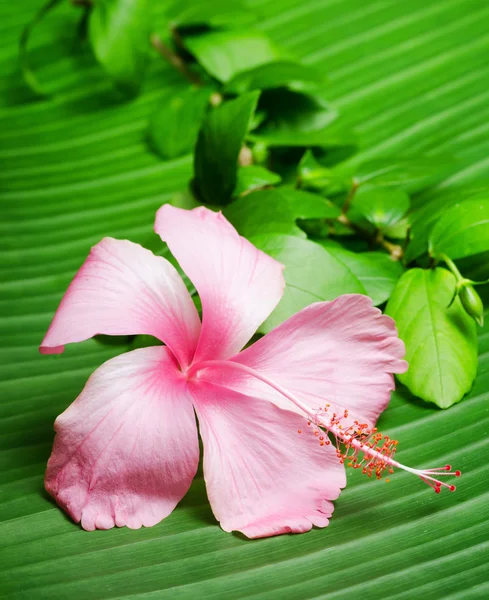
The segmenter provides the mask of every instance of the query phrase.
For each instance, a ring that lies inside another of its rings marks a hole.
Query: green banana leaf
[[[396,472],[390,483],[371,481],[352,471],[327,529],[252,541],[220,531],[209,508],[201,472],[173,515],[151,529],[84,532],[53,504],[43,489],[43,474],[53,438],[53,420],[78,394],[90,373],[105,360],[125,350],[124,346],[107,346],[93,340],[68,348],[62,356],[41,357],[36,350],[66,286],[94,243],[106,235],[134,240],[156,251],[161,246],[152,231],[154,211],[176,191],[184,188],[191,173],[191,156],[163,163],[149,151],[144,139],[149,115],[181,84],[180,76],[161,63],[153,66],[140,97],[130,103],[111,89],[98,65],[75,45],[76,12],[66,3],[39,25],[29,47],[34,70],[50,96],[39,100],[26,89],[16,69],[17,40],[23,27],[40,6],[39,0],[0,4],[0,205],[1,209],[0,348],[0,596],[10,599],[218,599],[289,600],[320,598],[329,600],[439,598],[467,600],[489,596],[489,505],[487,453],[489,449],[489,325],[480,331],[480,371],[468,398],[444,412],[426,405],[399,386],[378,427],[399,442],[398,459],[413,466],[438,466],[449,462],[463,471],[456,493],[437,494],[408,474]],[[260,25],[276,42],[327,74],[330,82],[323,93],[359,133],[362,149],[354,161],[403,153],[447,152],[458,157],[457,167],[442,185],[449,189],[480,184],[489,177],[487,122],[489,115],[488,4],[479,0],[412,0],[405,2],[310,0],[254,0],[249,4],[261,14]],[[415,200],[419,205],[430,200],[430,191]]]

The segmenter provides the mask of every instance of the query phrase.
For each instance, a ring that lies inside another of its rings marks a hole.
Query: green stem
[[[164,43],[157,34],[151,34],[151,43],[154,49],[170,64],[177,70],[193,85],[199,87],[203,87],[203,82],[198,75],[191,70],[183,59]]]
[[[350,207],[352,201],[358,189],[359,185],[359,183],[355,180],[353,180],[353,183],[351,188],[348,194],[342,207],[341,212],[345,215],[348,211]]]
[[[446,255],[444,254],[440,254],[440,258],[444,261],[449,268],[452,273],[455,277],[457,282],[458,282],[464,279],[454,262]]]
[[[337,221],[347,227],[368,241],[382,247],[389,252],[390,255],[393,260],[398,261],[403,257],[404,251],[402,247],[385,240],[381,232],[376,232],[373,236],[366,230],[351,221],[345,214],[341,214],[337,219]]]

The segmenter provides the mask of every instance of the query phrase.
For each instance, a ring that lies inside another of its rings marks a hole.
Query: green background
[[[76,12],[68,5],[56,11],[36,30],[31,45],[32,62],[38,76],[53,97],[35,103],[16,72],[17,38],[41,3],[23,0],[0,3],[0,154],[1,234],[0,323],[1,342],[0,522],[0,594],[7,598],[162,598],[335,599],[368,598],[484,598],[488,596],[489,503],[487,453],[489,446],[489,327],[481,329],[479,374],[468,398],[444,412],[414,399],[400,386],[378,426],[399,441],[398,459],[413,466],[437,466],[449,462],[464,471],[456,492],[437,495],[410,475],[395,473],[390,484],[365,480],[358,472],[349,473],[349,485],[338,500],[330,527],[305,534],[252,541],[220,531],[209,508],[201,474],[173,514],[153,529],[84,532],[56,508],[43,490],[43,471],[50,452],[55,417],[76,397],[90,373],[103,361],[125,349],[91,341],[70,347],[61,356],[41,357],[36,350],[66,286],[94,243],[105,235],[131,239],[157,251],[159,244],[151,229],[155,210],[185,185],[191,173],[191,157],[163,163],[148,151],[145,139],[148,117],[162,99],[185,85],[178,74],[156,60],[141,96],[129,104],[115,100],[102,73],[85,49],[77,49],[74,31]],[[277,42],[329,75],[324,94],[359,133],[362,158],[437,150],[456,155],[458,165],[437,191],[416,198],[418,205],[462,187],[482,187],[489,177],[489,29],[489,4],[481,0],[396,1],[272,0],[249,2],[262,16],[258,24]]]

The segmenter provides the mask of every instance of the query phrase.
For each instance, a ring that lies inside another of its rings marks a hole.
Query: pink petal
[[[190,363],[196,347],[200,330],[200,323],[198,314],[183,281],[173,266],[166,260],[153,254],[139,245],[126,241],[105,238],[93,248],[69,287],[59,307],[40,348],[41,353],[61,353],[64,349],[64,344],[82,341],[99,334],[119,335],[146,334],[155,336],[170,347],[183,367]]]
[[[184,379],[172,354],[167,348],[161,346],[140,349],[120,356],[105,363],[91,376],[79,397],[55,422],[56,435],[52,454],[49,460],[45,480],[46,489],[67,513],[86,530],[105,529],[125,525],[132,529],[156,524],[169,515],[188,489],[196,472],[199,458],[198,438],[195,417]]]
[[[404,343],[398,338],[394,321],[373,307],[370,298],[362,295],[344,295],[331,302],[324,302],[313,304],[299,312],[235,357],[232,360],[249,366],[277,382],[309,405],[312,413],[330,403],[329,413],[343,414],[346,408],[349,412],[349,419],[344,419],[343,424],[351,424],[355,419],[373,426],[380,414],[387,406],[394,383],[392,374],[406,371],[407,364],[402,358],[405,353]],[[262,397],[266,396],[280,406],[295,409],[288,401],[245,376],[241,386],[247,386],[248,392]]]
[[[327,526],[334,507],[331,501],[337,498],[346,481],[344,470],[331,446],[321,446],[302,416],[281,409],[269,402],[255,399],[204,381],[197,381],[189,384],[198,416],[201,436],[204,444],[204,473],[208,495],[214,513],[225,531],[237,530],[252,538],[265,537],[284,533],[309,531],[313,525],[320,527]]]
[[[179,209],[166,204],[157,212],[155,230],[167,244],[174,255],[199,292],[203,308],[202,332],[194,360],[227,358],[240,350],[249,340],[259,326],[269,315],[279,302],[285,285],[282,273],[283,266],[256,248],[238,233],[222,215],[201,207],[190,211]]]

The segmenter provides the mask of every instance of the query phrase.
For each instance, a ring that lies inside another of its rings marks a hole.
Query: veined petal
[[[173,355],[168,349],[162,346],[139,349],[109,360],[91,376],[79,397],[55,422],[56,435],[45,478],[46,489],[67,513],[86,530],[107,529],[116,526],[135,528],[154,525],[169,515],[188,489],[197,469],[199,454],[197,428],[192,404],[187,392],[186,383]]]
[[[144,334],[155,336],[169,346],[183,367],[187,366],[192,360],[200,332],[200,321],[195,307],[181,277],[169,262],[137,244],[124,240],[105,238],[94,247],[73,280],[64,296],[40,348],[41,353],[47,354],[63,352],[65,344],[85,340],[98,334],[119,335]]]
[[[204,381],[196,381],[189,384],[198,416],[200,431],[204,446],[204,474],[209,499],[214,513],[225,531],[237,530],[252,538],[265,537],[285,533],[309,531],[313,526],[326,527],[334,508],[331,501],[337,498],[346,481],[344,470],[331,446],[321,446],[318,439],[306,424],[306,419],[292,412],[281,409],[269,402],[253,398]]]
[[[197,288],[202,302],[203,312],[202,330],[194,361],[226,358],[236,353],[247,343],[258,327],[269,315],[279,302],[285,285],[282,273],[282,265],[255,247],[238,233],[222,215],[201,207],[190,211],[179,209],[166,204],[157,212],[155,230],[167,244],[183,269]]]
[[[349,414],[341,423],[351,425],[355,419],[373,426],[380,414],[387,407],[394,384],[392,373],[401,373],[407,369],[407,363],[402,359],[405,353],[404,343],[398,338],[394,321],[373,306],[370,298],[362,295],[344,295],[331,302],[323,302],[310,305],[283,323],[231,360],[253,368],[287,389],[309,405],[312,413],[330,403],[329,413],[339,416],[347,409]],[[248,393],[253,393],[253,387],[259,388],[267,397],[278,405],[293,409],[287,400],[247,376],[242,376],[243,386],[247,385]]]

